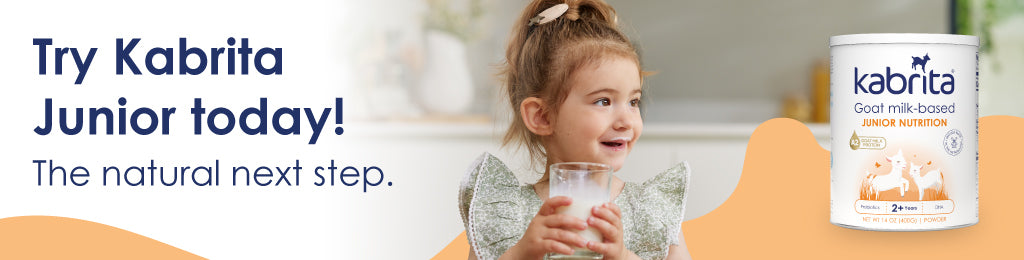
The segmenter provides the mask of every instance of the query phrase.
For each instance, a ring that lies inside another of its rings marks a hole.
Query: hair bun
[[[566,18],[570,20],[570,21],[574,21],[578,20],[580,16],[579,13],[579,6],[577,1],[569,1],[569,8],[566,13]]]

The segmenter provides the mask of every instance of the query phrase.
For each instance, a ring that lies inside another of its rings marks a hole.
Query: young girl
[[[506,134],[503,143],[525,146],[534,160],[547,166],[561,162],[593,162],[605,164],[618,171],[644,129],[640,111],[643,72],[634,46],[618,29],[614,10],[601,0],[534,0],[515,23],[507,51],[504,71],[505,87],[515,113],[513,122]],[[540,180],[534,185],[521,185],[514,175],[501,161],[486,153],[474,163],[463,182],[460,191],[460,210],[471,246],[470,259],[539,259],[550,253],[569,254],[585,249],[602,254],[605,259],[689,259],[680,231],[685,199],[685,188],[689,174],[686,163],[682,163],[642,183],[626,183],[616,178],[612,182],[611,202],[591,208],[592,217],[585,219],[555,213],[555,208],[572,204],[571,198],[560,196],[548,198],[548,166]],[[590,227],[602,234],[604,241],[587,241],[576,233]]]

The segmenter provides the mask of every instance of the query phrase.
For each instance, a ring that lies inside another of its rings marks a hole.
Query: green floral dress
[[[460,188],[459,201],[460,213],[471,245],[478,259],[496,259],[519,241],[543,202],[535,192],[532,184],[521,184],[509,168],[497,158],[486,152],[474,162],[464,178]],[[622,192],[613,200],[622,210],[622,219],[625,247],[645,259],[665,259],[670,245],[679,245],[678,237],[682,221],[689,175],[688,164],[683,162],[642,183],[627,182]]]

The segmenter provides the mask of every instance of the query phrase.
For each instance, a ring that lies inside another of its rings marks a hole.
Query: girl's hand
[[[623,240],[623,227],[621,223],[621,209],[613,203],[609,202],[592,208],[592,216],[587,221],[588,224],[598,230],[603,235],[603,241],[600,242],[592,241],[587,244],[586,248],[598,253],[604,255],[604,259],[614,260],[621,259],[634,259],[638,258],[635,254],[626,249]]]
[[[556,214],[555,209],[561,206],[569,206],[572,202],[571,198],[563,196],[557,196],[546,200],[537,214],[532,220],[522,238],[500,258],[505,259],[539,259],[549,252],[571,255],[574,251],[573,247],[586,248],[587,242],[576,232],[584,230],[589,226],[584,220],[564,214]]]

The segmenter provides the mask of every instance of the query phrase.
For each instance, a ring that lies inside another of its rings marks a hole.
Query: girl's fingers
[[[599,206],[592,208],[591,213],[594,217],[602,219],[610,223],[616,227],[621,228],[621,219],[611,208],[603,206]]]
[[[549,229],[543,237],[546,240],[552,240],[557,241],[565,245],[570,245],[576,247],[585,248],[587,245],[587,241],[583,237],[576,233],[562,229]]]
[[[562,214],[555,214],[553,215],[545,216],[541,223],[545,226],[549,228],[561,228],[573,230],[583,230],[587,228],[587,223],[582,219],[573,216]]]
[[[612,254],[611,250],[613,249],[614,243],[602,243],[594,241],[590,241],[589,243],[588,241],[586,248],[597,253],[599,253],[603,255],[610,255]]]
[[[590,217],[587,222],[590,226],[594,228],[601,233],[605,241],[617,241],[621,240],[621,233],[620,229],[615,226],[611,223],[604,219],[599,218],[595,217]],[[603,242],[601,241],[594,241],[597,242]]]
[[[563,243],[553,240],[546,239],[542,241],[542,245],[541,245],[545,252],[552,252],[567,255],[571,255],[575,252],[571,247]]]
[[[611,210],[617,217],[621,218],[621,209],[614,203],[610,202],[602,204],[605,207],[611,209]]]
[[[564,196],[557,196],[548,199],[544,201],[538,212],[538,216],[545,216],[555,214],[557,208],[563,206],[567,206],[572,203],[572,199],[568,197]]]

